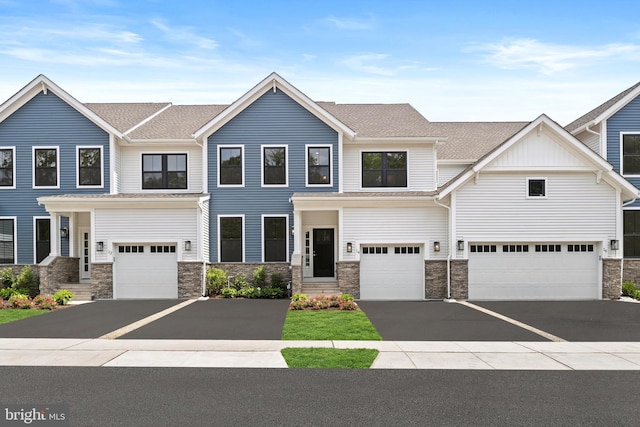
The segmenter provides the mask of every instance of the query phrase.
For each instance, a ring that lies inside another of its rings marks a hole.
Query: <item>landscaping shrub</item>
[[[237,291],[243,288],[246,288],[250,286],[244,274],[240,274],[236,276],[235,276],[232,281],[232,287]]]
[[[254,283],[255,287],[262,288],[266,287],[267,284],[266,279],[266,268],[263,266],[259,266],[254,270],[253,275]]]
[[[622,295],[628,296],[634,298],[636,297],[636,293],[638,290],[634,282],[632,281],[626,281],[622,283]]]
[[[53,299],[56,303],[60,305],[64,305],[75,296],[71,291],[63,289],[57,292],[53,295]]]
[[[303,310],[307,309],[318,310],[322,310],[332,308],[336,308],[341,310],[350,311],[358,310],[358,305],[354,302],[354,297],[348,294],[326,296],[322,295],[317,296],[313,299],[309,299],[308,295],[299,293],[292,295],[289,310]]]
[[[16,289],[12,287],[7,287],[9,288],[4,288],[0,289],[0,299],[8,300],[11,296],[17,293],[19,293]]]
[[[30,309],[32,306],[32,302],[27,295],[23,294],[16,293],[10,297],[8,301],[9,307],[19,309]]]
[[[206,281],[207,295],[212,296],[219,295],[221,291],[228,283],[228,278],[227,274],[224,270],[217,268],[208,268],[206,275]]]
[[[324,295],[319,295],[312,299],[309,303],[309,307],[315,310],[327,309],[330,305],[329,298],[328,298]]]
[[[238,297],[249,298],[253,299],[254,298],[259,298],[261,294],[260,288],[256,288],[251,286],[247,286],[237,291],[236,296]]]
[[[30,296],[34,297],[39,294],[39,280],[32,270],[31,266],[28,265],[24,267],[16,278],[13,286],[18,289],[22,291],[22,290]]]
[[[58,304],[55,301],[52,297],[48,296],[39,295],[34,298],[33,299],[33,304],[34,308],[45,310],[51,310],[57,307]]]
[[[11,268],[6,268],[0,271],[0,277],[1,287],[4,288],[9,288],[13,286],[15,282],[15,277]]]
[[[224,289],[223,287],[220,294],[225,298],[235,298],[237,295],[237,291],[235,288],[229,287],[225,287]]]
[[[353,311],[358,310],[358,307],[354,300],[350,300],[352,301],[346,300],[341,303],[339,307],[340,307],[340,310],[349,311]]]
[[[287,288],[287,284],[283,279],[281,274],[276,272],[275,272],[271,274],[271,287],[273,288],[280,289],[286,292]]]

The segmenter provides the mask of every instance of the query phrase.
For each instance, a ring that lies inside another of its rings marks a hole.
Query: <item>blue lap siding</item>
[[[607,120],[607,159],[613,166],[617,172],[621,172],[621,132],[630,133],[640,133],[640,96],[630,102]],[[633,177],[625,176],[625,178],[640,189],[640,177]],[[640,201],[637,201],[628,207],[640,208]]]
[[[289,226],[293,225],[292,205],[289,199],[293,193],[306,192],[335,192],[338,188],[338,133],[280,90],[275,91],[269,90],[208,138],[208,162],[209,191],[212,195],[210,202],[210,262],[218,262],[218,215],[245,215],[244,250],[246,262],[262,262],[262,214],[278,215],[289,214]],[[288,186],[272,188],[261,187],[261,145],[288,145]],[[324,145],[329,143],[332,147],[332,174],[330,187],[306,187],[305,145]],[[244,145],[244,187],[238,188],[218,187],[218,145]],[[289,232],[289,259],[293,248],[292,239]]]
[[[0,217],[17,217],[17,256],[16,263],[25,264],[34,263],[34,216],[47,217],[48,213],[37,202],[36,197],[60,194],[109,193],[108,175],[109,177],[109,135],[103,130],[57,96],[50,90],[46,95],[41,92],[0,123],[0,147],[16,147],[14,163],[16,164],[15,189],[0,189]],[[102,158],[104,170],[103,179],[104,188],[80,189],[76,188],[76,146],[103,146]],[[34,147],[58,146],[59,152],[59,189],[33,189],[33,147]],[[68,255],[68,239],[61,239],[62,255]],[[67,218],[62,218],[61,226],[68,225]]]

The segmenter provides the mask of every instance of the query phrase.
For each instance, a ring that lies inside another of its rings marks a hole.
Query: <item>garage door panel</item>
[[[360,297],[364,300],[424,300],[424,261],[422,253],[422,247],[412,246],[388,246],[371,246],[363,247],[361,251],[360,270]]]
[[[148,245],[140,244],[138,245],[119,245],[115,258],[115,297],[119,299],[155,299],[178,298],[177,285],[177,257],[175,245]]]
[[[594,243],[586,245],[562,244],[553,243],[553,251],[542,252],[539,244],[517,244],[519,252],[503,252],[503,246],[514,248],[514,244],[494,244],[496,251],[469,252],[469,299],[514,300],[561,300],[594,299],[600,298],[598,274],[599,270],[598,246]],[[545,251],[552,245],[544,245]]]

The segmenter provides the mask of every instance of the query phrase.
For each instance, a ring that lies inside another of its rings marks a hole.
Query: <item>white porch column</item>
[[[59,214],[55,213],[51,213],[50,226],[50,244],[51,248],[50,251],[50,255],[59,256],[61,252],[60,250],[59,227],[60,229],[60,218]]]
[[[76,221],[77,213],[70,213],[68,217],[69,219],[69,228],[68,232],[69,248],[69,256],[71,257],[78,256],[82,256],[78,253],[76,253],[77,236],[76,232]]]
[[[303,230],[302,231],[301,211],[298,210],[294,210],[294,219],[293,224],[294,234],[293,238],[294,246],[293,250],[291,263],[294,265],[301,265],[301,238]]]

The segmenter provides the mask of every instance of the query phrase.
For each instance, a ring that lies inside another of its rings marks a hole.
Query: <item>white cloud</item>
[[[163,32],[167,40],[171,41],[190,44],[197,46],[198,48],[210,50],[217,48],[219,45],[215,40],[201,36],[193,28],[187,27],[170,27],[162,19],[156,19],[151,21],[152,25]]]
[[[632,44],[617,43],[590,47],[546,43],[533,39],[511,39],[498,42],[472,46],[469,50],[482,52],[486,54],[486,60],[496,67],[504,69],[533,69],[547,75],[568,70],[594,62],[614,58],[636,58],[640,51],[640,45]]]
[[[348,18],[340,18],[332,16],[326,17],[324,21],[337,28],[342,30],[353,31],[366,31],[374,29],[375,26],[371,19],[364,20]]]
[[[393,61],[389,54],[379,53],[367,53],[346,57],[339,61],[341,64],[355,71],[382,76],[394,76],[403,71],[416,68],[419,64],[415,62],[405,62]]]

